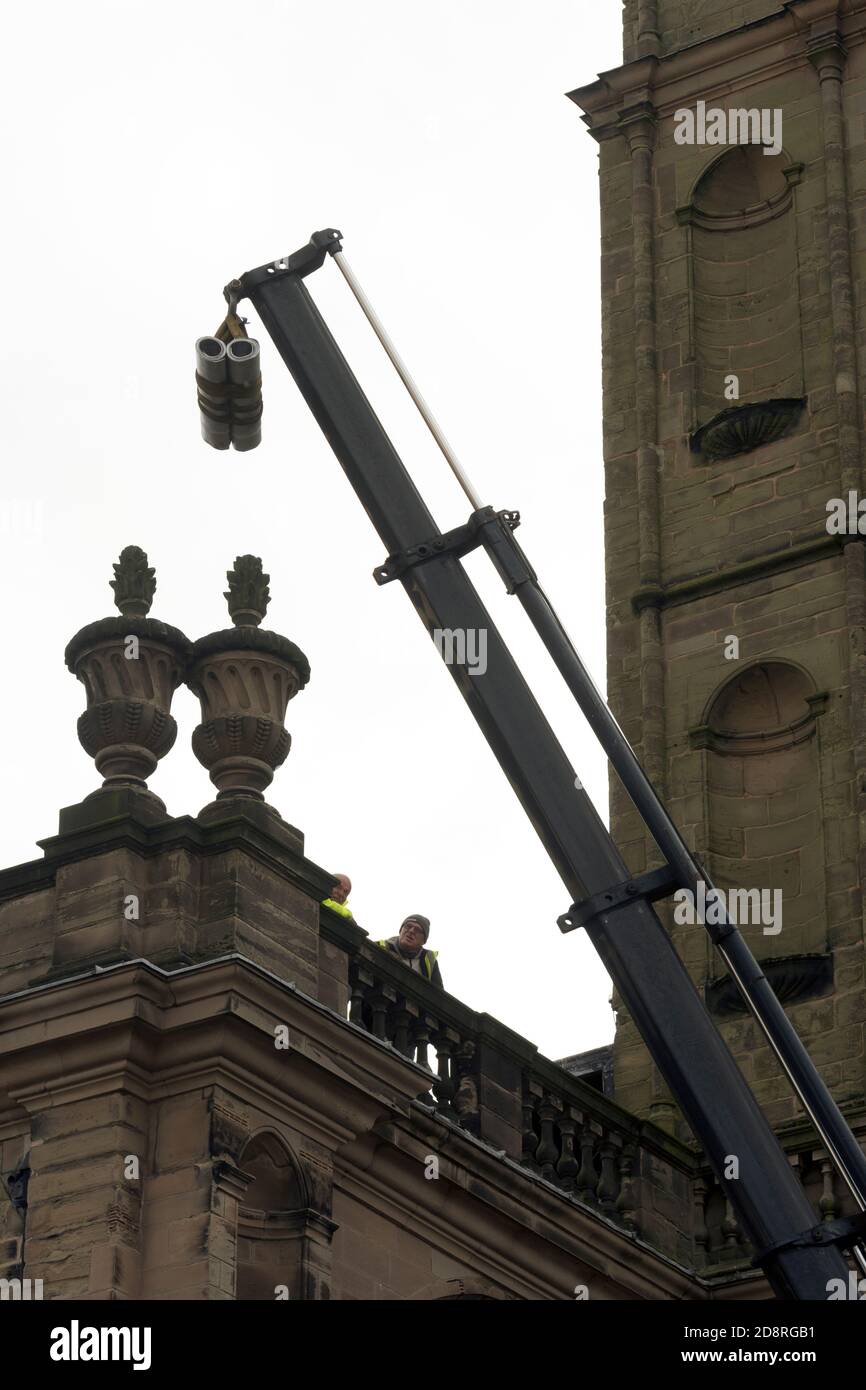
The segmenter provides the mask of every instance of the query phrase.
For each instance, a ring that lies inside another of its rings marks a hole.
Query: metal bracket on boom
[[[761,1250],[755,1254],[751,1262],[756,1268],[769,1256],[788,1250],[833,1246],[843,1249],[848,1249],[866,1236],[866,1212],[860,1212],[851,1217],[821,1223],[787,1240]]]
[[[636,876],[572,905],[568,911],[557,919],[557,924],[563,933],[585,926],[594,918],[634,904],[638,900],[653,902],[665,897],[682,885],[680,878],[668,864]]]
[[[274,280],[286,275],[296,275],[302,278],[321,267],[327,254],[333,254],[342,251],[342,233],[334,228],[314,232],[308,244],[291,254],[251,270],[225,287],[224,294],[231,308],[241,299],[249,296],[254,289],[264,282]]]
[[[373,576],[380,586],[399,578],[409,569],[433,559],[449,554],[458,559],[483,543],[479,527],[498,519],[512,532],[520,524],[520,512],[505,510],[494,512],[492,507],[487,506],[472,514],[467,523],[407,549],[388,556],[383,564],[374,569]]]

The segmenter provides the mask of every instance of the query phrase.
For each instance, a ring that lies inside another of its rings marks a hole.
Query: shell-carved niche
[[[787,663],[770,661],[753,665],[729,680],[713,698],[704,724],[691,732],[692,746],[706,749],[706,770],[709,867],[715,885],[727,893],[737,889],[742,919],[736,922],[754,954],[762,960],[783,1002],[818,993],[828,984],[832,965],[827,951],[824,825],[820,780],[819,717],[827,701],[804,671]],[[740,1008],[726,982],[712,982],[707,997],[723,1013]],[[763,895],[759,907],[755,889]]]
[[[805,405],[799,291],[793,190],[801,175],[802,166],[789,164],[785,154],[771,155],[760,145],[741,145],[728,150],[712,163],[696,185],[689,206],[679,210],[678,218],[688,226],[691,297],[691,354],[696,373],[690,424],[692,448],[707,461],[743,454],[783,436],[795,428]]]

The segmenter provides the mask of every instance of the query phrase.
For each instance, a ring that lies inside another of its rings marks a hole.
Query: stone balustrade
[[[557,1063],[540,1055],[536,1046],[488,1014],[476,1012],[406,968],[354,927],[324,928],[347,960],[346,1012],[351,1020],[428,1071],[430,1082],[418,1098],[564,1193],[691,1268],[723,1274],[738,1266],[750,1278],[752,1251],[740,1228],[733,1207],[700,1154],[649,1122],[642,1122]],[[817,1221],[849,1214],[849,1201],[827,1157],[802,1125],[782,1140],[813,1204]]]
[[[694,1210],[693,1233],[696,1269],[705,1273],[723,1272],[735,1264],[750,1269],[754,1252],[740,1226],[731,1203],[725,1196],[717,1179],[707,1165],[701,1164],[691,1181]],[[807,1125],[797,1122],[781,1132],[780,1140],[812,1206],[816,1224],[856,1215],[859,1208],[837,1172],[828,1154]],[[858,1139],[866,1147],[866,1130],[861,1124]]]
[[[348,1017],[430,1073],[430,1085],[418,1098],[546,1181],[613,1222],[690,1263],[693,1251],[690,1182],[698,1164],[693,1152],[655,1126],[639,1121],[584,1081],[538,1053],[537,1047],[486,1013],[475,1012],[408,969],[382,949],[367,941],[356,943],[349,962]]]

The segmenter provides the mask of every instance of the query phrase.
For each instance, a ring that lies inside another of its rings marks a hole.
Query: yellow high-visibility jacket
[[[322,901],[322,905],[327,907],[333,911],[346,918],[352,918],[353,914],[347,904],[341,904],[329,897]]]
[[[421,975],[437,986],[444,989],[441,973],[437,960],[439,952],[423,947],[420,954]],[[396,943],[397,938],[379,940],[375,943],[396,956],[408,965],[407,960],[402,956]]]

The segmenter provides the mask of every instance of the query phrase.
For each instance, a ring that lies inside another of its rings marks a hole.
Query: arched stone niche
[[[286,1288],[290,1300],[328,1299],[329,1259],[323,1258],[336,1225],[310,1207],[309,1189],[304,1173],[287,1144],[273,1132],[265,1131],[251,1138],[241,1156],[240,1168],[252,1178],[238,1213],[237,1246],[237,1300],[276,1300],[278,1289]]]
[[[825,858],[820,777],[818,722],[827,700],[804,670],[785,662],[769,661],[753,664],[727,681],[711,700],[702,725],[691,731],[691,746],[705,749],[708,867],[716,887],[726,891],[739,890],[737,923],[755,956],[765,962],[766,972],[784,1003],[822,993],[832,980],[832,960],[827,951]],[[726,977],[709,981],[707,998],[718,1014],[740,1012],[738,995]],[[744,892],[752,890],[748,908]],[[764,895],[759,906],[754,890]],[[767,907],[776,920],[767,920]]]
[[[762,145],[741,145],[730,149],[715,159],[697,182],[688,205],[678,211],[679,220],[688,226],[691,300],[691,349],[696,378],[691,416],[692,448],[709,461],[743,453],[779,438],[795,426],[805,403],[793,189],[802,174],[802,165],[790,165],[786,154],[767,155]],[[730,395],[730,377],[737,378],[738,396]]]

